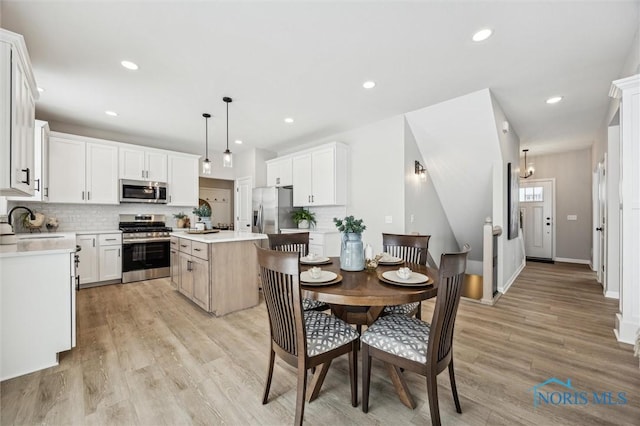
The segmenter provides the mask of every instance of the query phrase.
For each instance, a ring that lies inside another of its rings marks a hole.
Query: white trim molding
[[[576,264],[580,264],[591,265],[591,260],[589,259],[576,259],[559,257],[555,257],[553,260],[556,262],[572,263]]]
[[[499,293],[504,294],[507,292],[510,287],[515,281],[526,265],[526,260],[523,260],[523,261],[516,271],[515,271],[509,279],[503,286],[498,288]]]
[[[605,298],[615,299],[618,300],[619,298],[619,292],[617,291],[606,291],[604,294]]]

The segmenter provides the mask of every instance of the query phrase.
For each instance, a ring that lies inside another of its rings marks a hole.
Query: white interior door
[[[607,261],[606,230],[606,209],[607,205],[606,182],[606,175],[605,171],[606,159],[606,153],[603,161],[599,163],[598,172],[598,226],[595,228],[598,233],[599,260],[598,271],[597,269],[598,280],[602,285],[606,292],[607,287],[606,280],[605,268]]]
[[[236,193],[235,202],[235,214],[236,218],[235,223],[235,229],[239,231],[251,231],[252,220],[252,176],[241,178],[235,181],[235,189]]]
[[[526,258],[553,259],[553,228],[554,224],[553,209],[553,181],[549,180],[526,181],[520,180],[520,205],[523,222],[523,231],[525,250]]]

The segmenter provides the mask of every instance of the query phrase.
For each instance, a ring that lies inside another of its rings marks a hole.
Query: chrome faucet
[[[37,218],[36,217],[32,210],[26,207],[22,206],[14,206],[9,212],[7,216],[8,220],[8,224],[11,225],[12,223],[12,213],[17,209],[23,209],[27,211],[30,215],[30,220],[34,220]]]

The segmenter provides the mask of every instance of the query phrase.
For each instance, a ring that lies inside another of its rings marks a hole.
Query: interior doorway
[[[214,228],[223,230],[234,229],[234,223],[233,211],[234,201],[234,180],[229,180],[199,177],[199,205],[205,204],[209,206],[211,210],[211,222]]]
[[[554,195],[555,183],[554,179],[538,179],[534,180],[520,180],[519,198],[526,258],[532,260],[553,261],[555,244],[555,199]]]
[[[236,198],[235,209],[235,226],[238,231],[251,231],[252,227],[252,193],[253,185],[252,176],[247,176],[249,177],[240,178],[235,181],[235,194]]]

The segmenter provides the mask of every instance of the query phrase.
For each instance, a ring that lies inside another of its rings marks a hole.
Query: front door
[[[549,260],[553,260],[553,225],[554,221],[553,214],[553,180],[542,180],[530,181],[520,180],[520,206],[523,223],[522,222],[526,258],[535,258]]]
[[[252,231],[252,177],[248,177],[240,178],[235,181],[235,189],[236,193],[235,202],[235,229],[239,231]]]

